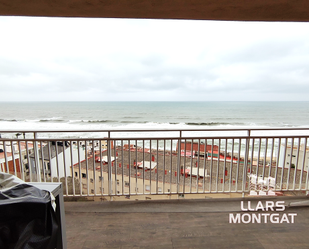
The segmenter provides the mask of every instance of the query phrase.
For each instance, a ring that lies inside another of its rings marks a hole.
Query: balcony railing
[[[0,171],[16,175],[25,181],[52,182],[63,181],[66,196],[95,196],[102,197],[142,195],[173,195],[219,193],[238,193],[254,195],[278,195],[285,192],[308,193],[309,189],[308,180],[309,151],[308,144],[309,129],[238,129],[180,130],[119,130],[65,131],[0,131]]]

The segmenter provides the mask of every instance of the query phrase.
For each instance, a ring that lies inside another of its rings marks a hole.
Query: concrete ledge
[[[259,198],[246,198],[210,199],[188,200],[184,199],[180,200],[160,200],[126,201],[84,202],[65,202],[65,212],[79,212],[110,213],[200,213],[238,212],[241,211],[241,200],[246,204],[249,200],[255,206],[260,200],[264,205],[266,201],[284,201],[286,207],[292,208],[293,207],[309,205],[308,197],[261,197]]]

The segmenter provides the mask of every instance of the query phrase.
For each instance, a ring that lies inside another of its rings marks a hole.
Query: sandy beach
[[[173,191],[173,187],[179,182],[179,193],[210,193],[233,192],[242,192],[243,187],[247,192],[250,188],[249,177],[249,171],[256,174],[257,166],[248,164],[245,174],[247,177],[247,181],[243,186],[242,181],[244,168],[244,164],[240,161],[232,162],[222,159],[218,163],[218,159],[209,157],[205,161],[204,157],[180,157],[180,161],[178,164],[178,157],[177,153],[169,151],[159,151],[153,150],[144,152],[139,148],[130,150],[117,147],[111,150],[111,156],[117,158],[112,164],[112,179],[119,182],[127,180],[131,183],[131,188],[143,181],[143,187],[150,185],[155,186],[154,191],[161,189],[160,193],[168,194]],[[299,188],[299,184],[301,171],[292,169],[283,171],[279,168],[260,165],[258,169],[257,175],[263,175],[264,171],[264,177],[270,176],[276,178],[276,187],[278,190],[283,189],[292,188],[295,180],[295,188]],[[95,178],[100,178],[101,174],[101,164],[102,166],[102,175],[107,175],[108,169],[108,165],[97,161],[91,156],[88,160],[88,166],[85,161],[81,163],[81,169],[88,167],[90,178],[93,179],[93,165],[96,165]],[[181,170],[183,166],[190,169],[200,169],[206,174],[201,177],[190,176],[189,174],[181,174]],[[152,170],[146,170],[134,166],[145,161],[149,161],[157,166]],[[302,179],[303,187],[306,180],[307,172],[303,172]],[[102,153],[102,157],[107,156],[107,151]],[[120,185],[118,194],[123,194]],[[177,178],[179,170],[179,181]],[[286,180],[290,174],[289,181]],[[99,157],[98,153],[95,157]]]

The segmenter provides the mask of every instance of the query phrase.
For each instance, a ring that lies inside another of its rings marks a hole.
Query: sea
[[[12,129],[16,130],[58,129],[81,130],[113,129],[117,128],[126,129],[136,128],[157,129],[176,129],[241,128],[251,128],[280,127],[284,128],[293,127],[309,127],[309,102],[220,102],[126,102],[118,101],[116,102],[0,102],[0,130],[5,130]]]
[[[132,102],[117,101],[113,102],[0,102],[0,132],[2,138],[10,136],[14,137],[17,131],[65,131],[58,134],[41,132],[40,137],[76,137],[80,138],[87,137],[93,138],[98,137],[105,137],[106,133],[99,134],[97,131],[106,130],[114,131],[113,136],[118,137],[124,136],[133,137],[160,137],[164,136],[171,137],[178,136],[179,132],[171,132],[167,130],[188,129],[187,136],[225,135],[227,133],[215,131],[217,129],[245,129],[243,133],[236,131],[231,135],[247,135],[246,129],[284,128],[292,129],[301,128],[309,128],[309,102],[264,102],[223,101],[201,102]],[[306,130],[296,131],[286,130],[279,133],[285,135],[298,135],[309,134]],[[264,135],[276,133],[276,131],[261,130],[257,135]],[[116,130],[133,130],[126,133],[117,133]],[[203,135],[201,129],[207,129],[211,132]],[[153,129],[161,130],[157,133],[149,132]],[[15,131],[11,134],[2,132],[4,131]],[[79,131],[73,134],[68,131]],[[144,134],[140,133],[145,130]]]

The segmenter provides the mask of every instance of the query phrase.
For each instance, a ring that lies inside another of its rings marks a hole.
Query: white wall
[[[63,156],[63,152],[62,152],[58,154],[58,168],[57,166],[57,161],[56,157],[52,158],[51,161],[50,165],[51,167],[51,177],[58,177],[58,170],[59,168],[59,177],[65,177],[64,164]],[[65,149],[65,158],[66,172],[66,176],[72,176],[71,161],[71,156],[70,147],[69,147]],[[79,162],[78,159],[78,152],[77,148],[72,147],[73,163],[73,165]],[[85,159],[85,152],[83,148],[80,148],[80,161],[86,160]]]
[[[292,151],[291,147],[287,147],[285,152],[285,146],[283,143],[280,148],[280,152],[278,164],[279,167],[290,168],[290,167],[293,163],[297,169],[301,170],[303,166],[304,152],[304,146],[301,145],[299,149],[298,162],[297,164],[297,148],[294,148]],[[305,160],[304,171],[308,171],[309,161],[309,153],[307,150],[306,152],[306,156]],[[284,160],[284,158],[285,159],[285,163]],[[283,164],[284,161],[284,165]]]

